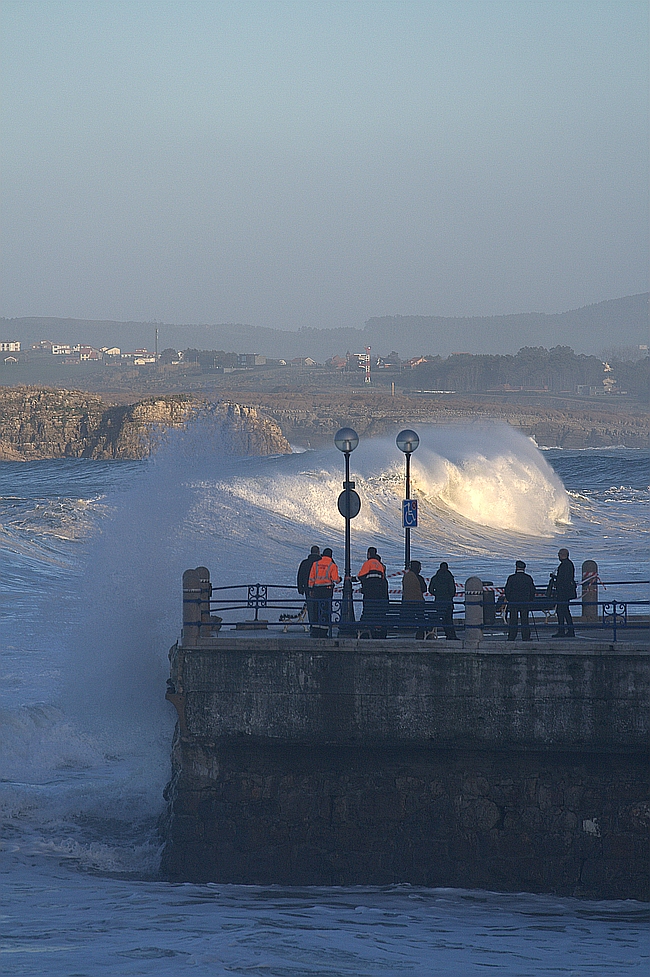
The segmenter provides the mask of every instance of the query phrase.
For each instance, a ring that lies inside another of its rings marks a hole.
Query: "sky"
[[[302,2],[205,0],[2,0],[2,293],[0,315],[201,323],[239,322],[282,329],[360,327],[372,315],[458,316],[561,311],[648,290],[648,3],[644,0],[451,0],[306,0]]]

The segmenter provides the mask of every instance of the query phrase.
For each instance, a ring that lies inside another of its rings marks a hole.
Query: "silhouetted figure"
[[[361,584],[363,599],[363,609],[360,622],[371,627],[371,634],[373,638],[381,638],[386,636],[385,618],[388,605],[388,585],[385,568],[374,546],[367,549],[367,558],[357,575]]]
[[[575,638],[574,625],[570,611],[569,602],[577,597],[577,588],[575,580],[575,566],[569,558],[569,549],[563,548],[557,553],[560,563],[555,575],[555,596],[557,600],[556,610],[557,612],[558,630],[556,634],[552,635],[553,638],[564,637]]]
[[[328,635],[331,617],[331,607],[334,584],[340,580],[338,568],[334,561],[331,548],[324,548],[322,555],[311,566],[308,580],[309,590],[308,606],[311,605],[310,620],[310,634],[315,637],[324,637]]]
[[[420,573],[421,567],[420,561],[412,560],[402,579],[402,602],[400,610],[400,617],[402,621],[414,621],[418,629],[416,633],[416,639],[424,639],[424,594],[427,588],[426,582]]]
[[[535,600],[535,585],[532,577],[525,572],[526,563],[518,559],[515,564],[515,572],[508,577],[505,588],[505,597],[508,605],[507,610],[509,624],[508,641],[515,641],[519,623],[521,627],[522,640],[530,641],[529,612],[529,605]]]
[[[309,554],[300,564],[297,573],[297,587],[298,593],[307,597],[309,586],[309,577],[311,566],[320,558],[320,550],[317,545],[313,545]]]
[[[435,575],[430,579],[428,591],[435,597],[435,607],[440,611],[446,639],[458,641],[453,622],[453,600],[456,593],[456,587],[455,580],[446,562],[442,561]]]
[[[317,623],[316,620],[312,621],[312,616],[317,610],[317,606],[309,601],[310,594],[309,581],[309,576],[312,565],[320,558],[320,549],[317,545],[313,545],[308,556],[301,561],[297,573],[297,587],[298,593],[304,596],[309,620],[311,625]]]

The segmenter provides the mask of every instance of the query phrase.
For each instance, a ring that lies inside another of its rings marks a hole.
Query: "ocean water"
[[[66,461],[0,464],[0,829],[0,962],[6,973],[62,975],[200,974],[321,975],[438,974],[579,975],[644,973],[650,964],[649,907],[633,902],[590,902],[536,895],[411,888],[309,888],[170,885],[158,879],[159,847],[156,825],[163,803],[175,713],[164,699],[168,650],[180,632],[182,571],[201,564],[210,567],[213,583],[293,583],[297,564],[312,543],[331,546],[343,565],[343,524],[336,508],[344,459],[335,449],[259,459],[226,459],[200,428],[174,434],[154,460],[130,463]],[[412,535],[412,551],[428,577],[445,558],[460,582],[473,573],[502,584],[519,557],[541,585],[555,566],[558,546],[567,546],[578,568],[583,559],[597,559],[607,595],[646,599],[649,585],[617,582],[649,579],[650,453],[630,450],[545,451],[504,425],[423,428],[411,479],[420,502],[420,526]],[[399,573],[403,551],[400,516],[404,461],[391,438],[362,442],[350,460],[363,508],[353,525],[353,569],[360,567],[367,545],[377,544],[390,572]]]

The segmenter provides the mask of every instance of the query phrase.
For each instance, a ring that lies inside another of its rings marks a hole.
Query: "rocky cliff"
[[[255,409],[228,402],[212,403],[186,395],[159,397],[125,406],[109,406],[97,395],[82,392],[30,387],[0,388],[0,460],[29,460],[63,458],[138,459],[146,457],[154,451],[167,431],[202,421],[212,438],[216,439],[227,453],[238,455],[263,455],[289,452],[290,448],[277,423]]]
[[[371,391],[359,393],[340,391],[339,395],[297,392],[291,395],[246,392],[246,402],[255,405],[276,420],[292,443],[315,446],[330,443],[337,428],[350,425],[363,437],[382,435],[409,424],[439,423],[470,423],[494,420],[504,421],[535,439],[539,446],[572,448],[619,446],[646,448],[650,446],[650,412],[640,407],[619,408],[605,403],[565,404],[555,402],[530,404],[503,402],[455,397],[445,399],[398,395],[392,397],[384,393]]]

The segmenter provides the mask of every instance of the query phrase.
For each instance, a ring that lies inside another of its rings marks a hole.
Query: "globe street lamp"
[[[405,492],[405,498],[402,509],[403,515],[403,525],[405,532],[405,569],[409,569],[410,563],[410,537],[411,527],[417,526],[417,503],[410,498],[410,456],[417,448],[419,444],[419,437],[413,430],[405,429],[398,434],[396,440],[397,447],[405,454],[406,461]]]
[[[342,605],[341,610],[341,622],[350,622],[355,620],[352,592],[350,541],[350,521],[358,515],[361,507],[360,496],[354,491],[356,482],[350,481],[349,458],[351,453],[357,446],[359,442],[358,436],[352,428],[343,428],[338,431],[334,439],[335,446],[345,454],[345,480],[343,484],[343,490],[338,499],[338,508],[345,521],[345,562]]]

